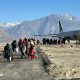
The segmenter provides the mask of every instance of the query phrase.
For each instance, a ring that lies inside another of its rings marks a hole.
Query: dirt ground
[[[46,68],[49,70],[49,74],[53,76],[54,78],[59,79],[72,79],[77,78],[75,80],[78,78],[79,78],[80,78],[80,45],[72,44],[67,44],[63,45],[44,45],[43,47],[43,45],[39,47],[41,48],[44,53],[45,51],[45,55],[46,53],[51,61],[51,64]],[[80,79],[77,79],[79,80],[80,80]]]

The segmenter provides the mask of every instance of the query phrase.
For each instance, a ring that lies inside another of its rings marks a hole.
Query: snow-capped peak
[[[17,22],[8,22],[6,23],[0,23],[0,27],[12,27],[21,23]]]
[[[69,19],[70,20],[76,20],[76,17],[73,15],[69,14],[65,14],[65,17]]]

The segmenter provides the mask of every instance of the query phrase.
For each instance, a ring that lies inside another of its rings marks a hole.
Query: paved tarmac
[[[0,80],[54,80],[50,78],[50,77],[45,71],[41,64],[41,61],[37,58],[33,60],[32,60],[28,58],[26,59],[13,59],[15,60],[9,63],[9,62],[4,63],[6,62],[0,62]]]

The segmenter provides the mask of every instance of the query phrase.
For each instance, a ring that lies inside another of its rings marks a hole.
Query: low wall
[[[38,55],[43,67],[44,67],[45,71],[48,72],[47,68],[51,63],[51,62],[47,54],[45,54],[45,52],[41,49],[38,47],[36,49]]]

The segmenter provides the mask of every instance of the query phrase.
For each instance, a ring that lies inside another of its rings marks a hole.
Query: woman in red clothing
[[[35,58],[34,55],[35,52],[34,47],[35,46],[31,45],[29,51],[29,55],[31,59],[31,60]]]

